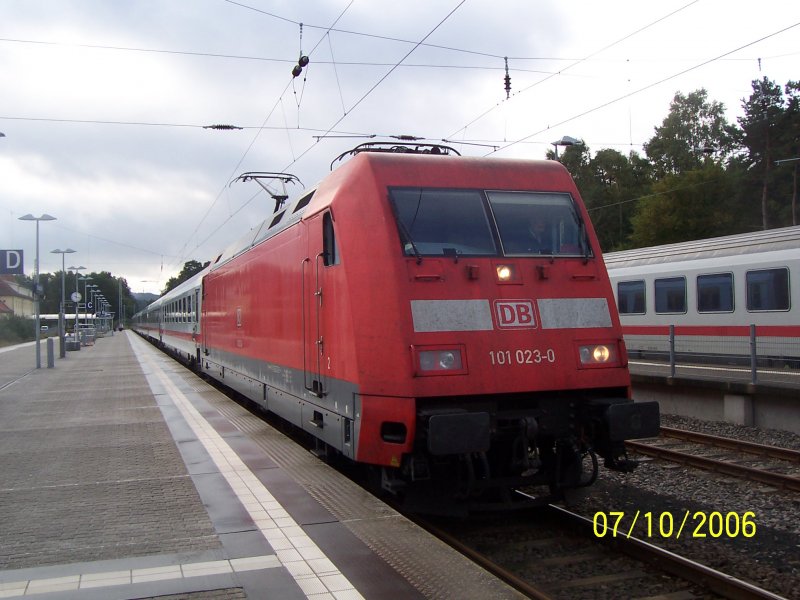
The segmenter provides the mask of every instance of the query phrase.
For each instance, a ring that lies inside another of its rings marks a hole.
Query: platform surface
[[[518,598],[522,596],[419,528],[133,333],[127,331],[96,340],[96,344],[55,360],[55,368],[36,369],[33,345],[0,350],[0,598],[15,597],[122,599],[152,597],[221,599],[250,598],[374,599],[394,598]]]

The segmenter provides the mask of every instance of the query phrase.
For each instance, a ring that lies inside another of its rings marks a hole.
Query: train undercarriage
[[[417,437],[413,454],[405,456],[402,466],[392,469],[384,468],[381,473],[381,487],[401,499],[406,510],[422,512],[463,512],[517,508],[522,504],[547,503],[561,499],[568,490],[590,486],[598,476],[600,458],[606,468],[626,472],[632,471],[637,463],[626,457],[624,440],[658,435],[659,425],[658,403],[652,402],[635,403],[622,396],[602,394],[592,398],[570,394],[541,395],[459,401],[460,410],[453,410],[447,398],[424,402],[417,415]],[[535,501],[515,494],[513,490],[536,488]]]

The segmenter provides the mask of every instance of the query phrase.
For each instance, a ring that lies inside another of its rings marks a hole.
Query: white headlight
[[[496,269],[498,280],[502,282],[511,280],[512,275],[512,270],[510,266],[504,265],[497,265]]]
[[[618,354],[615,346],[606,344],[590,345],[580,346],[579,351],[581,364],[589,366],[596,365],[601,365],[618,362]]]
[[[464,367],[460,349],[447,349],[445,350],[426,350],[418,352],[419,364],[419,368],[421,372],[433,372],[462,371]]]

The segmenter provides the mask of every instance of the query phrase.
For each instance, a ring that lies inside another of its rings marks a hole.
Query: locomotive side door
[[[326,331],[329,325],[326,318],[334,298],[325,294],[326,268],[337,263],[338,259],[333,230],[333,220],[330,210],[311,218],[307,223],[308,253],[303,262],[303,324],[304,362],[304,382],[306,390],[321,398],[327,393],[326,379],[327,367],[325,356],[330,354],[327,344]]]

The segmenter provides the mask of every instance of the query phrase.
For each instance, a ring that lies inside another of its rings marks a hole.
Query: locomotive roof
[[[359,153],[347,162],[338,167],[318,184],[291,202],[284,208],[274,213],[231,244],[211,262],[211,271],[226,262],[301,220],[309,208],[315,213],[325,205],[325,201],[318,205],[319,198],[327,196],[324,191],[340,186],[341,182],[354,174],[358,176],[359,170],[373,166],[390,167],[407,161],[422,165],[435,165],[439,173],[448,165],[464,167],[467,163],[482,173],[481,169],[494,167],[501,168],[527,166],[535,163],[540,173],[545,172],[567,174],[566,169],[558,161],[520,159],[472,157],[464,157],[441,154],[363,151]],[[311,202],[318,189],[321,193]]]
[[[629,250],[604,254],[604,260],[608,269],[689,261],[711,258],[740,256],[751,254],[793,249],[800,247],[800,225],[763,231],[733,235]]]

